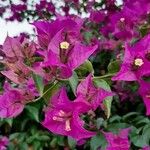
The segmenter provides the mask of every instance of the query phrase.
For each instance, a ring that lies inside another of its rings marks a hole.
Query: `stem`
[[[101,76],[96,76],[92,78],[94,79],[101,79],[111,77],[115,75],[117,73],[110,73],[112,74],[108,74]],[[59,81],[67,82],[69,80],[67,79],[57,78],[58,82]],[[77,80],[82,81],[86,78],[80,78]]]
[[[94,79],[102,79],[114,76],[116,74],[114,73],[110,74],[108,74],[101,76],[96,76],[92,78]],[[82,81],[86,78],[80,78],[77,80]]]
[[[47,90],[43,93],[43,95],[38,98],[31,101],[31,102],[35,102],[39,100],[47,94],[55,85],[59,83],[59,81],[68,82],[68,79],[65,79],[57,78],[55,81],[54,85],[52,86]],[[113,74],[105,74],[107,75],[93,77],[93,79],[101,79],[111,77],[115,75],[115,73],[111,73]],[[81,78],[77,80],[82,81],[86,78]]]
[[[53,88],[57,83],[58,85],[58,81],[55,81],[54,85],[52,86],[44,92],[42,96],[38,97],[38,98],[31,101],[31,102],[35,102],[39,100],[43,97],[52,89],[53,89]]]
[[[94,79],[101,79],[114,76],[116,73],[110,73],[112,74],[108,74],[101,76],[94,77]]]
[[[57,81],[61,81],[66,82],[68,81],[68,79],[56,78]]]

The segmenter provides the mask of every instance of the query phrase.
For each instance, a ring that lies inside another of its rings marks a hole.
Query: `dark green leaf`
[[[120,67],[120,62],[117,60],[114,61],[109,63],[108,67],[107,68],[109,73],[115,73],[119,71]]]
[[[111,113],[111,106],[113,97],[111,96],[110,96],[106,98],[103,103],[104,105],[104,110],[107,117],[108,119],[110,117]],[[111,92],[111,89],[109,85],[105,80],[101,79],[95,79],[93,80],[96,86],[99,87],[103,88],[103,89]]]
[[[69,137],[68,138],[68,144],[71,149],[74,149],[76,145],[76,142],[73,138]]]
[[[33,106],[27,105],[25,106],[27,107],[25,107],[27,111],[27,115],[32,119],[37,121],[38,123],[39,121],[39,109]]]
[[[98,118],[96,121],[96,122],[97,129],[101,129],[99,128],[103,125],[104,119],[103,118]]]
[[[94,71],[92,63],[88,60],[87,60],[83,63],[85,64],[79,65],[81,66],[77,69],[76,70],[77,74],[82,77],[83,76],[85,76],[90,73],[94,73]]]
[[[33,78],[36,86],[40,94],[40,96],[43,94],[44,86],[43,82],[43,78],[38,75],[34,74],[33,73]]]
[[[99,150],[97,149],[101,147],[103,149],[106,147],[107,143],[105,138],[103,134],[101,133],[100,133],[95,136],[91,138],[90,143],[91,150]]]
[[[78,77],[75,71],[72,76],[72,77],[69,78],[69,83],[72,90],[74,94],[75,96],[76,94],[76,90],[78,83]]]
[[[46,88],[45,90],[44,88],[44,92],[42,96],[41,97],[46,101],[44,102],[48,103],[52,95],[54,95],[56,91],[58,91],[59,88],[60,90],[61,84],[60,83],[56,81],[56,83],[55,81],[52,85],[48,85]]]

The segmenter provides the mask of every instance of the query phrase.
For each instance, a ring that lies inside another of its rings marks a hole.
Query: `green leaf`
[[[25,108],[27,111],[27,115],[32,119],[37,121],[38,123],[39,121],[39,109],[33,106],[28,105],[27,104]]]
[[[150,120],[148,118],[144,118],[140,120],[135,124],[139,125],[144,124],[144,125],[150,123]]]
[[[58,91],[58,90],[61,86],[60,82],[55,81],[52,85],[48,85],[45,89],[44,87],[44,92],[42,96],[40,97],[44,99],[46,103],[48,103],[50,99],[51,96],[54,95],[55,92]]]
[[[50,137],[46,135],[40,135],[39,137],[38,135],[38,140],[41,141],[46,142],[44,141],[49,141],[50,139]]]
[[[34,74],[33,73],[33,78],[36,86],[40,94],[40,97],[43,93],[44,87],[43,81],[43,78],[41,76]]]
[[[110,62],[107,68],[109,73],[115,73],[119,71],[120,67],[120,61],[116,60],[111,62]]]
[[[137,112],[131,112],[123,116],[123,120],[125,120],[126,121],[131,119],[131,120],[137,116],[139,116],[139,113]]]
[[[106,114],[107,118],[109,118],[111,114],[111,107],[113,98],[114,97],[110,96],[108,97],[103,101],[105,114]],[[103,88],[103,89],[111,92],[111,89],[109,85],[106,81],[102,79],[97,79],[97,78],[93,80],[96,86],[99,87]]]
[[[27,143],[29,143],[30,144],[36,140],[38,139],[36,139],[37,135],[36,133],[35,135],[31,136],[29,136],[27,140],[26,139]]]
[[[104,119],[103,118],[98,118],[96,121],[96,122],[97,129],[101,129],[99,128],[103,125]]]
[[[76,90],[78,83],[78,77],[76,73],[77,72],[73,72],[72,78],[71,76],[69,79],[69,83],[72,90],[74,94],[75,96],[76,94]]]
[[[149,145],[150,139],[150,135],[149,137],[150,131],[150,124],[148,124],[143,128],[142,139],[147,143],[145,144]]]
[[[111,123],[118,122],[120,122],[122,118],[120,116],[116,115],[115,115],[113,116],[109,119],[110,124]]]
[[[145,24],[143,25],[139,28],[140,30],[140,32],[143,38],[147,33],[148,33],[150,28],[149,24]]]
[[[41,143],[40,142],[36,140],[36,141],[33,142],[33,150],[42,150]]]
[[[112,132],[115,133],[117,133],[119,129],[121,129],[129,127],[129,124],[125,123],[112,123],[108,125],[107,124],[107,129]]]
[[[111,110],[112,100],[112,96],[110,96],[106,98],[103,103],[104,104],[104,108],[105,114],[107,117],[108,119],[111,115]]]
[[[146,138],[146,137],[145,138],[142,132],[142,135],[140,134],[142,131],[142,128],[138,129],[136,128],[132,128],[131,133],[129,134],[131,142],[136,146],[139,147],[143,148],[144,147],[147,145],[148,145],[148,140]],[[149,138],[149,130],[145,131],[148,133],[146,136],[148,136]]]
[[[64,136],[57,136],[57,144],[61,146],[65,146],[65,140]]]
[[[15,133],[14,133],[9,136],[9,140],[12,140],[18,137],[20,134],[19,132]]]
[[[13,118],[7,118],[3,119],[5,118],[0,118],[0,123],[1,125],[6,123],[11,127],[13,123]]]
[[[139,147],[143,148],[143,147],[147,145],[146,141],[141,137],[143,136],[137,135],[133,135],[135,136],[131,136],[131,138],[130,138],[132,143],[136,146]]]
[[[7,150],[16,150],[16,145],[15,147],[14,143],[9,142],[9,144],[7,148]]]
[[[79,68],[79,70],[85,71],[88,72],[86,71],[94,73],[94,70],[92,64],[89,60],[86,60]]]
[[[92,32],[85,32],[84,35],[85,40],[88,44],[90,42],[93,36]]]
[[[84,76],[90,73],[94,73],[94,71],[92,63],[88,60],[87,60],[81,65],[80,66],[78,69],[76,69],[77,74],[82,77],[83,76]]]
[[[93,79],[94,84],[98,87],[100,87],[104,89],[104,90],[111,91],[111,89],[109,85],[105,80],[96,78],[97,79]]]
[[[100,133],[95,136],[91,138],[90,143],[91,150],[99,150],[97,149],[101,147],[102,150],[106,147],[107,143],[107,142],[103,134],[101,133]]]
[[[23,142],[21,143],[19,143],[19,147],[18,148],[22,150],[27,150],[28,148],[28,147],[27,143]]]
[[[50,141],[50,146],[54,148],[57,144],[57,138],[55,138],[57,137],[53,138],[51,142]]]
[[[69,137],[68,138],[68,144],[71,149],[74,149],[76,145],[76,142],[73,138]]]

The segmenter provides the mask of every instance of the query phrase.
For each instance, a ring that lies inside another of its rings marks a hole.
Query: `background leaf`
[[[107,118],[109,118],[111,114],[111,107],[113,98],[114,97],[110,96],[108,97],[103,101],[105,114],[106,114]],[[105,80],[101,79],[94,79],[94,82],[97,87],[100,87],[107,91],[110,91],[111,93],[111,89],[109,85]]]

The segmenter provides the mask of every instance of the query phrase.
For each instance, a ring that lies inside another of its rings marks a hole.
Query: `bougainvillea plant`
[[[17,4],[15,0],[2,0],[0,3],[0,15],[3,20],[10,22],[17,21],[19,22],[28,21],[34,30],[34,35],[30,33],[23,33],[14,37],[7,36],[4,42],[0,47],[0,80],[0,150],[62,150],[150,150],[150,45],[150,0],[124,0],[121,4],[114,0],[82,0],[84,1],[75,0],[71,1],[67,0],[54,1],[56,0],[39,0],[41,1],[20,0]]]

